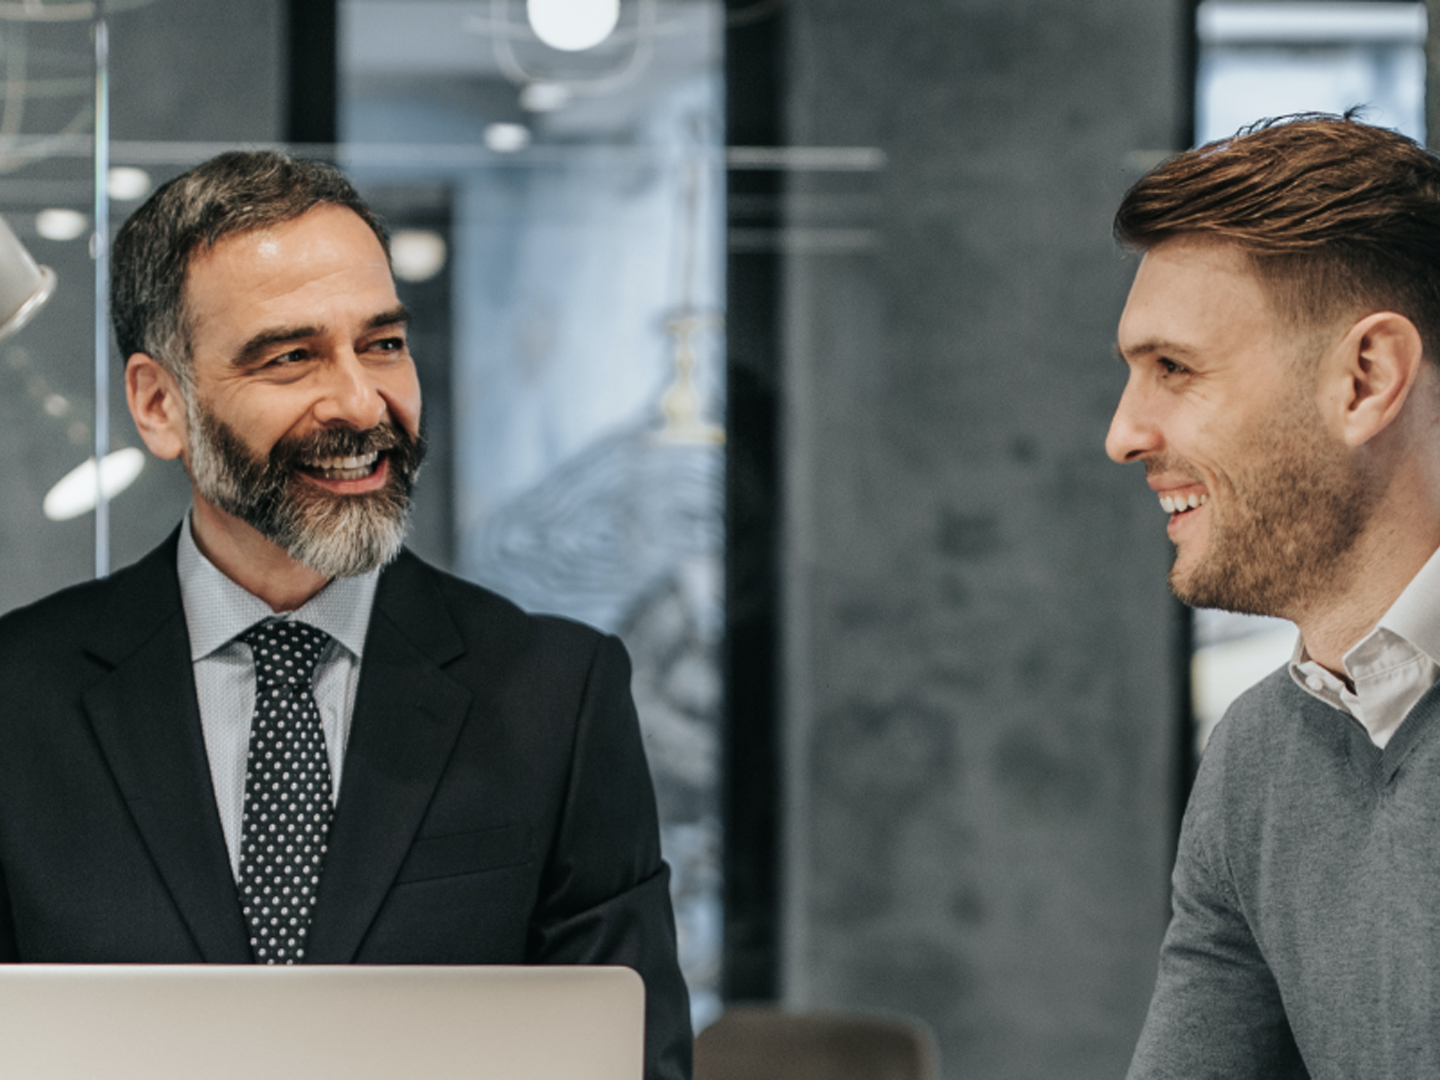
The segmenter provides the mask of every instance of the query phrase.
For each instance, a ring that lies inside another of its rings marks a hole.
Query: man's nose
[[[389,407],[374,376],[353,351],[347,349],[336,354],[327,368],[323,393],[315,408],[316,419],[324,425],[349,426],[361,431],[376,427],[385,417]]]
[[[1146,409],[1143,395],[1131,380],[1127,385],[1112,419],[1105,445],[1108,456],[1117,463],[1131,462],[1160,449],[1163,444],[1158,428]]]

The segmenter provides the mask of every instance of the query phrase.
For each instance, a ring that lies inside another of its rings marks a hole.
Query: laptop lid
[[[383,1080],[641,1080],[643,1069],[644,989],[638,974],[625,967],[429,967],[157,965],[0,965],[0,1077],[22,1080]]]

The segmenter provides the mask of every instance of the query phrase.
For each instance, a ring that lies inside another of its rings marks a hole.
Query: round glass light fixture
[[[152,181],[150,175],[143,169],[127,166],[117,166],[109,169],[107,176],[107,192],[110,198],[119,201],[133,201],[139,199],[149,192]]]
[[[540,41],[552,48],[563,51],[583,51],[599,45],[609,37],[618,23],[620,8],[619,0],[527,0],[527,13],[530,26]]]
[[[548,81],[535,81],[525,85],[519,93],[519,103],[521,108],[529,112],[543,113],[556,111],[569,103],[573,92],[563,83]]]
[[[421,282],[434,277],[444,266],[447,256],[447,248],[443,237],[431,230],[399,230],[391,238],[391,261],[395,277],[408,282]]]
[[[72,209],[64,208],[47,208],[38,212],[35,219],[35,227],[40,236],[46,239],[57,241],[68,241],[73,240],[84,234],[89,226],[89,220],[86,215]]]
[[[106,455],[97,471],[95,458],[90,458],[67,474],[50,489],[43,500],[43,513],[51,521],[70,520],[95,509],[98,498],[98,491],[102,488],[107,498],[113,498],[131,485],[144,467],[144,453],[136,448],[124,448]]]
[[[526,148],[531,140],[531,134],[528,128],[521,124],[502,122],[488,124],[484,131],[484,140],[488,149],[500,153],[514,153]]]

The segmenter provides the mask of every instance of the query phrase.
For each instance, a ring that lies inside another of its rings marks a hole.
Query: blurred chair
[[[929,1030],[918,1022],[861,1014],[833,1012],[796,1012],[765,1006],[742,1006],[729,1009],[696,1039],[694,1080],[938,1080],[937,1058]]]

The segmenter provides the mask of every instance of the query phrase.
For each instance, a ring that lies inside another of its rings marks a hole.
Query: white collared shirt
[[[1351,715],[1365,728],[1375,746],[1383,748],[1419,699],[1430,689],[1440,674],[1440,551],[1434,553],[1371,632],[1344,654],[1342,666],[1355,688],[1353,693],[1341,679],[1308,657],[1303,640],[1298,640],[1288,669],[1296,683],[1314,697]]]
[[[278,615],[264,602],[228,578],[201,553],[193,540],[188,513],[182,526],[177,553],[177,570],[189,635],[196,692],[216,802],[234,874],[238,881],[246,764],[256,688],[255,668],[250,648],[236,639],[253,625],[268,619],[290,619],[310,624],[331,636],[316,667],[313,691],[319,709],[331,769],[333,798],[338,796],[359,678],[364,641],[380,572],[333,580],[298,610]]]

